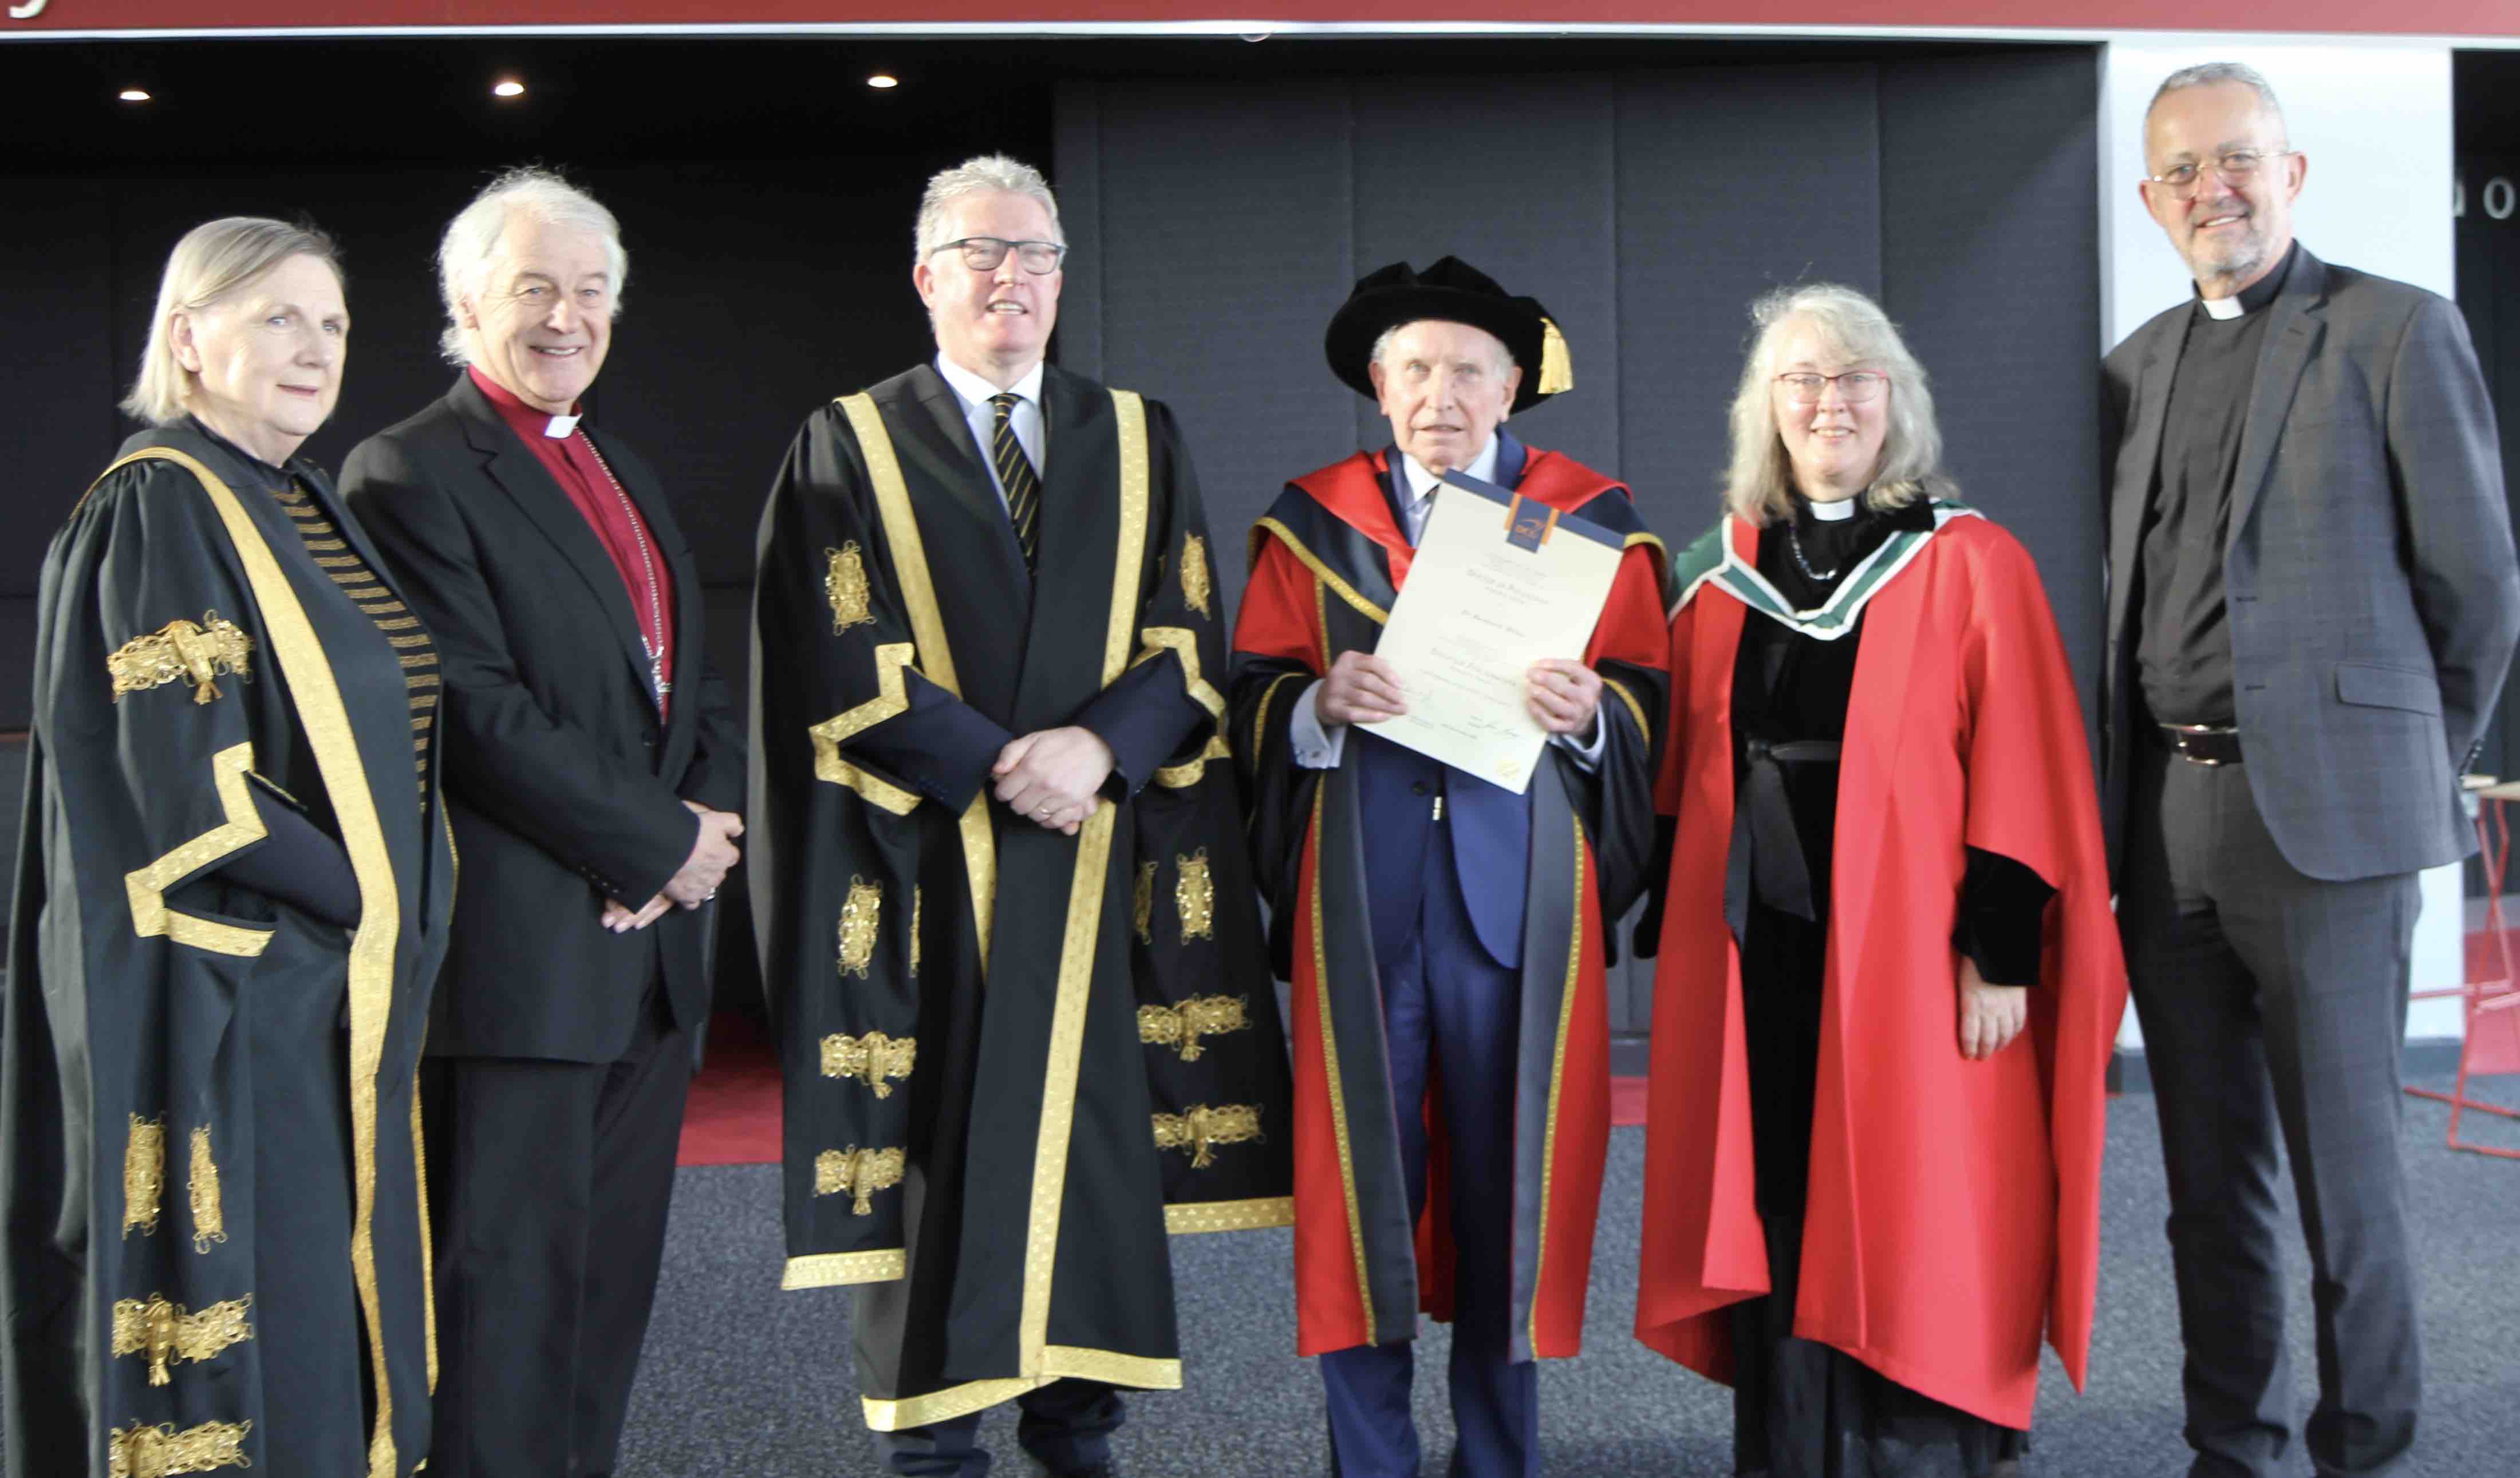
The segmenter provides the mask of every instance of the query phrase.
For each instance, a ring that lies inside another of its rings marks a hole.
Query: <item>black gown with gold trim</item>
[[[391,601],[377,555],[310,463],[271,470],[191,425],[137,434],[55,537],[41,578],[33,726],[12,928],[0,1089],[0,1199],[8,1238],[0,1277],[7,1468],[14,1478],[222,1471],[396,1478],[427,1458],[433,1357],[414,1068],[452,897],[455,863],[427,763],[414,786],[413,698],[402,657],[372,609]],[[328,570],[299,523],[330,522],[348,560]]]
[[[760,525],[753,698],[752,896],[785,1067],[787,1286],[858,1285],[855,1346],[868,1424],[885,1431],[960,1416],[1065,1376],[1160,1389],[1182,1379],[1165,1235],[1283,1225],[1291,1215],[1288,1062],[1261,937],[1222,720],[1223,620],[1194,476],[1166,409],[1054,369],[1047,371],[1037,576],[1029,569],[950,387],[924,366],[814,412],[790,448]],[[1102,803],[1074,837],[1042,829],[992,799],[988,768],[1012,737],[1072,724],[1098,733],[1118,760]]]

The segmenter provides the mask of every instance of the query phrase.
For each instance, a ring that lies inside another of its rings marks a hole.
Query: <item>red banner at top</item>
[[[2291,5],[2229,12],[2228,24],[2200,18],[2191,0],[1224,0],[1213,13],[1160,0],[969,0],[950,7],[900,0],[1,0],[0,37],[77,32],[383,31],[418,28],[522,30],[592,26],[623,28],[830,27],[879,26],[943,33],[977,28],[1021,32],[1049,25],[1131,29],[1198,26],[1256,32],[1278,26],[1413,27],[1418,25],[1615,27],[1685,26],[1768,30],[1802,27],[1904,28],[1929,31],[2018,30],[2095,31],[2222,29],[2275,32],[2465,36],[2520,36],[2520,6],[2484,0],[2294,0]]]

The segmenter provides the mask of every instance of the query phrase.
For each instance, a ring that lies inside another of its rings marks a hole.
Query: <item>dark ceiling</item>
[[[1358,75],[1455,65],[1467,71],[1683,67],[1815,57],[1815,42],[1511,38],[1373,40],[1105,39],[915,41],[810,36],[755,38],[483,38],[0,42],[0,132],[12,142],[8,172],[85,175],[193,161],[233,169],[241,163],[397,164],[553,155],[583,163],[742,157],[807,158],[844,169],[855,145],[881,156],[920,136],[997,138],[1046,153],[1054,89],[1060,76]],[[1861,42],[1866,59],[1975,48]],[[522,99],[492,98],[492,80],[513,73],[528,85]],[[143,107],[114,101],[118,90],[137,84],[156,96]],[[874,70],[895,73],[903,85],[880,93],[864,84]]]

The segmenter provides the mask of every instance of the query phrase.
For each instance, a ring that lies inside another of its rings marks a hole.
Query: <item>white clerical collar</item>
[[[2199,298],[2200,304],[2213,319],[2227,321],[2242,317],[2247,310],[2239,295],[2221,298]]]
[[[563,440],[572,435],[583,414],[569,414],[551,416],[542,434],[548,439]]]
[[[1441,480],[1438,474],[1428,470],[1410,454],[1403,452],[1403,464],[1408,489],[1415,500],[1421,500],[1428,496]],[[1456,470],[1473,478],[1494,483],[1501,444],[1493,434],[1484,449],[1466,466]]]
[[[1038,407],[1045,371],[1044,361],[1036,361],[1022,377],[1002,391],[998,385],[959,365],[940,352],[934,363],[936,370],[963,401],[967,409],[986,404],[997,394],[1011,392]]]
[[[1854,517],[1862,495],[1858,494],[1841,500],[1829,501],[1807,500],[1807,505],[1815,521],[1841,521]]]

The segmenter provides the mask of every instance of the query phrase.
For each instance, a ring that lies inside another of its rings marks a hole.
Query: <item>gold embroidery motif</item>
[[[195,1230],[193,1238],[197,1252],[206,1254],[211,1244],[228,1240],[224,1228],[220,1173],[211,1153],[211,1131],[205,1126],[196,1128],[191,1132],[188,1190],[191,1214]]]
[[[1142,943],[1151,944],[1151,920],[1155,882],[1159,864],[1150,859],[1141,864],[1136,877],[1134,901],[1134,921],[1136,934]]]
[[[853,540],[836,549],[826,549],[828,566],[824,584],[826,596],[832,613],[834,635],[840,634],[858,624],[873,624],[875,620],[871,610],[870,590],[859,544]]]
[[[1177,1008],[1153,1004],[1140,1007],[1137,1016],[1141,1044],[1175,1046],[1183,1062],[1197,1061],[1204,1053],[1200,1037],[1221,1035],[1244,1029],[1249,1025],[1246,997],[1212,996],[1185,999]]]
[[[180,618],[152,633],[133,638],[108,656],[107,663],[112,681],[112,697],[117,703],[121,694],[146,691],[182,678],[195,684],[195,704],[206,704],[222,695],[213,679],[227,674],[250,681],[248,662],[253,641],[241,628],[207,610],[201,625]]]
[[[1204,540],[1195,532],[1186,536],[1181,568],[1181,581],[1185,598],[1190,606],[1203,617],[1211,615],[1211,584]]]
[[[878,1098],[888,1097],[891,1091],[886,1079],[905,1079],[914,1071],[917,1047],[916,1038],[893,1039],[880,1032],[870,1032],[861,1037],[833,1034],[821,1039],[821,1074],[833,1078],[861,1078]]]
[[[1192,1168],[1206,1169],[1213,1164],[1212,1146],[1261,1140],[1260,1105],[1229,1104],[1215,1106],[1194,1105],[1181,1115],[1157,1113],[1152,1116],[1153,1137],[1158,1150],[1190,1148]]]
[[[853,875],[848,896],[841,912],[837,929],[839,972],[867,978],[876,941],[881,901],[881,886]]]
[[[144,1120],[135,1114],[130,1115],[123,1178],[123,1236],[136,1227],[145,1233],[154,1233],[158,1226],[165,1174],[164,1133],[162,1119]]]
[[[1178,873],[1175,897],[1184,941],[1212,938],[1213,887],[1206,849],[1202,847],[1194,854],[1176,857]]]
[[[852,1215],[863,1216],[872,1215],[872,1193],[899,1186],[905,1169],[905,1152],[900,1146],[881,1150],[853,1146],[821,1152],[815,1161],[815,1195],[849,1194],[853,1195]]]
[[[235,1344],[254,1337],[247,1316],[252,1296],[218,1303],[193,1313],[158,1294],[147,1300],[123,1299],[113,1305],[112,1346],[114,1357],[145,1353],[149,1358],[149,1383],[156,1387],[169,1384],[169,1364],[205,1362]]]
[[[201,1473],[227,1467],[251,1467],[243,1444],[254,1424],[249,1420],[236,1423],[211,1421],[179,1431],[169,1423],[153,1426],[138,1424],[110,1433],[109,1478],[169,1478],[173,1475]]]
[[[921,966],[923,907],[923,888],[915,885],[910,951],[910,974],[915,979],[919,974]]]

